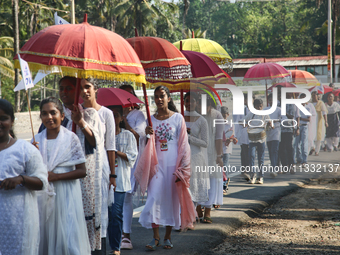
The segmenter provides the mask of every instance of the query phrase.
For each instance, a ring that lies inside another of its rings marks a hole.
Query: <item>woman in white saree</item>
[[[190,188],[189,188],[195,207],[203,202],[207,202],[209,199],[208,193],[210,186],[209,171],[207,171],[207,157],[208,137],[208,124],[205,118],[196,112],[195,110],[198,99],[198,95],[193,92],[187,92],[184,98],[184,103],[186,110],[184,113],[188,136],[190,146],[191,150],[191,169]],[[197,210],[198,216],[203,219],[202,210],[199,208],[201,210]]]
[[[43,123],[46,128],[36,136],[36,143],[38,147],[49,172],[49,184],[47,192],[43,191],[38,193],[38,199],[40,219],[40,230],[41,230],[39,255],[47,254],[51,255],[56,254],[72,255],[81,254],[91,254],[91,252],[83,208],[81,197],[82,197],[80,183],[78,179],[86,176],[85,157],[78,137],[72,132],[61,126],[61,122],[64,118],[63,107],[58,99],[51,97],[42,101],[40,107],[40,115]]]
[[[39,242],[39,217],[37,201],[35,190],[43,189],[47,184],[47,171],[39,151],[29,143],[23,140],[16,140],[14,135],[11,131],[14,121],[14,113],[12,105],[4,99],[0,99],[0,160],[1,164],[0,171],[0,253],[3,255],[34,255],[38,254]]]
[[[83,206],[91,250],[101,250],[101,226],[102,196],[102,170],[104,147],[104,143],[100,119],[97,111],[92,108],[85,108],[80,105],[78,107],[74,107],[75,90],[77,80],[71,77],[66,76],[61,79],[59,89],[59,95],[64,105],[65,115],[69,122],[64,126],[68,129],[72,127],[73,121],[76,125],[76,134],[79,138],[86,161],[86,171],[87,175],[84,179],[80,179],[82,195]]]

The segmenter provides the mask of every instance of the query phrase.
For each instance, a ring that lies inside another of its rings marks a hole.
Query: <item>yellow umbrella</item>
[[[219,44],[216,42],[211,40],[200,38],[191,38],[189,39],[185,39],[174,43],[174,44],[177,48],[181,50],[185,50],[194,51],[202,53],[208,56],[218,65],[222,68],[227,70],[230,71],[232,70],[232,59],[225,49]],[[182,49],[181,48],[181,41],[182,43]]]

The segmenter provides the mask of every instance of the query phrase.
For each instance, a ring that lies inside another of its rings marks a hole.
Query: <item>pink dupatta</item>
[[[174,175],[180,179],[180,181],[176,183],[176,188],[179,198],[181,209],[181,229],[185,230],[184,229],[193,225],[194,220],[195,222],[196,213],[192,199],[188,189],[190,186],[190,180],[191,172],[190,163],[191,157],[190,146],[188,140],[184,118],[183,118],[180,132],[178,140],[178,155],[176,165],[176,170]],[[157,171],[157,167],[158,163],[157,155],[155,147],[155,136],[151,135],[137,165],[134,175],[140,186],[142,194],[145,194],[147,188],[150,181]]]
[[[141,157],[140,157],[136,168],[134,174],[135,177],[140,186],[141,191],[142,195],[144,195],[148,186],[150,181],[156,173],[157,171],[157,167],[158,163],[157,154],[155,146],[155,135],[150,135],[150,137],[142,153]]]
[[[175,176],[182,180],[176,183],[176,187],[179,198],[181,209],[181,229],[183,230],[188,227],[192,227],[195,220],[196,215],[196,211],[193,204],[191,196],[188,189],[190,186],[190,182],[191,170],[190,166],[191,156],[190,145],[189,145],[185,122],[183,117],[181,129],[178,140],[178,156],[177,158]]]

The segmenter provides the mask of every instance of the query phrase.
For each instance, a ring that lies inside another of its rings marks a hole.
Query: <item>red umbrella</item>
[[[146,73],[146,79],[149,86],[165,85],[171,88],[177,86],[183,79],[187,79],[192,76],[190,66],[190,64],[180,51],[172,44],[165,39],[154,37],[139,37],[136,31],[136,37],[127,39],[127,40],[135,50],[141,60]],[[143,84],[143,89],[145,100],[146,110],[149,121],[149,125],[151,125],[150,118],[146,89],[146,88]]]
[[[337,89],[333,91],[333,93],[335,96],[339,96],[340,90],[340,89]]]
[[[222,71],[228,79],[228,82],[225,84],[235,85],[236,86],[235,82],[233,81],[230,75],[223,70],[221,68]]]
[[[284,83],[278,83],[272,86],[267,90],[270,91],[274,88],[279,86],[282,87],[297,87],[295,84],[286,82],[282,82]]]
[[[327,85],[321,85],[324,87],[319,86],[315,86],[307,90],[311,91],[309,92],[317,91],[319,95],[320,94],[325,94],[329,92],[332,92],[333,90],[333,88],[332,88]]]
[[[90,77],[107,80],[129,81],[145,83],[145,73],[137,55],[128,42],[122,37],[115,33],[103,28],[89,25],[87,22],[87,16],[85,13],[84,22],[80,24],[70,24],[50,26],[44,29],[32,36],[19,52],[22,59],[28,62],[31,71],[37,71],[41,70],[46,71],[61,71],[63,75],[67,75],[79,78],[89,78]],[[77,85],[75,103],[78,103],[79,93],[80,79],[78,79]],[[17,58],[15,61],[15,67],[20,68]]]
[[[289,70],[289,71],[291,74],[292,78],[292,82],[297,85],[301,85],[316,86],[320,85],[320,83],[313,74],[310,73],[306,71],[300,70]]]
[[[266,89],[266,99],[268,95],[267,90],[267,82],[276,83],[277,83],[281,82],[283,78],[285,81],[289,81],[291,76],[289,72],[282,66],[278,64],[270,62],[266,62],[264,63],[260,63],[255,65],[249,69],[245,75],[243,80],[244,82],[265,81]]]
[[[160,85],[164,85],[164,83],[171,87],[182,81],[182,79],[190,78],[192,76],[190,66],[190,64],[183,54],[171,43],[164,39],[156,37],[134,37],[127,39],[136,52],[141,61],[146,74],[146,79],[149,84],[155,86]]]
[[[186,87],[190,86],[190,83],[194,83],[198,84],[200,83],[213,85],[214,84],[224,84],[228,82],[228,79],[223,70],[219,68],[217,64],[211,59],[207,56],[205,54],[193,51],[182,51],[183,54],[188,60],[191,64],[191,70],[193,77],[189,80],[186,81]]]
[[[143,102],[136,97],[130,93],[122,89],[116,88],[99,88],[97,94],[97,103],[98,103],[103,106],[117,105],[121,105],[124,109],[126,107],[137,106],[140,104],[144,104],[144,102]],[[80,102],[82,101],[80,98]]]
[[[79,78],[89,78],[89,77],[107,80],[133,81],[142,83],[145,82],[145,73],[138,57],[136,53],[123,37],[104,28],[88,25],[86,18],[82,24],[70,24],[50,26],[33,35],[19,51],[21,58],[28,62],[31,71],[37,71],[42,70],[47,71],[60,70],[65,77],[67,75]],[[18,61],[16,61],[16,67],[18,67]]]
[[[199,88],[211,90],[217,97],[222,105],[222,101],[216,91],[212,86],[215,84],[224,84],[228,83],[228,78],[225,74],[222,69],[220,69],[216,63],[211,59],[207,56],[205,54],[193,51],[181,51],[191,64],[191,69],[193,77],[189,79],[184,81],[181,85],[181,89],[188,90],[195,89]],[[184,112],[183,103],[182,104],[183,99],[181,96],[181,102],[182,112]]]

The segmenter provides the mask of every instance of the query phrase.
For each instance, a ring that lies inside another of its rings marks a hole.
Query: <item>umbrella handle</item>
[[[81,79],[78,78],[77,80],[76,87],[76,91],[75,95],[74,104],[77,108],[78,106],[79,101],[80,89]],[[76,133],[76,125],[73,121],[72,126],[72,132]]]
[[[150,113],[148,99],[147,95],[146,88],[145,84],[143,82],[143,90],[145,102],[146,110],[147,117],[149,126],[153,127],[152,126],[152,125]]]
[[[184,102],[183,89],[181,89],[180,92],[181,107],[181,113],[183,117],[184,115]]]

